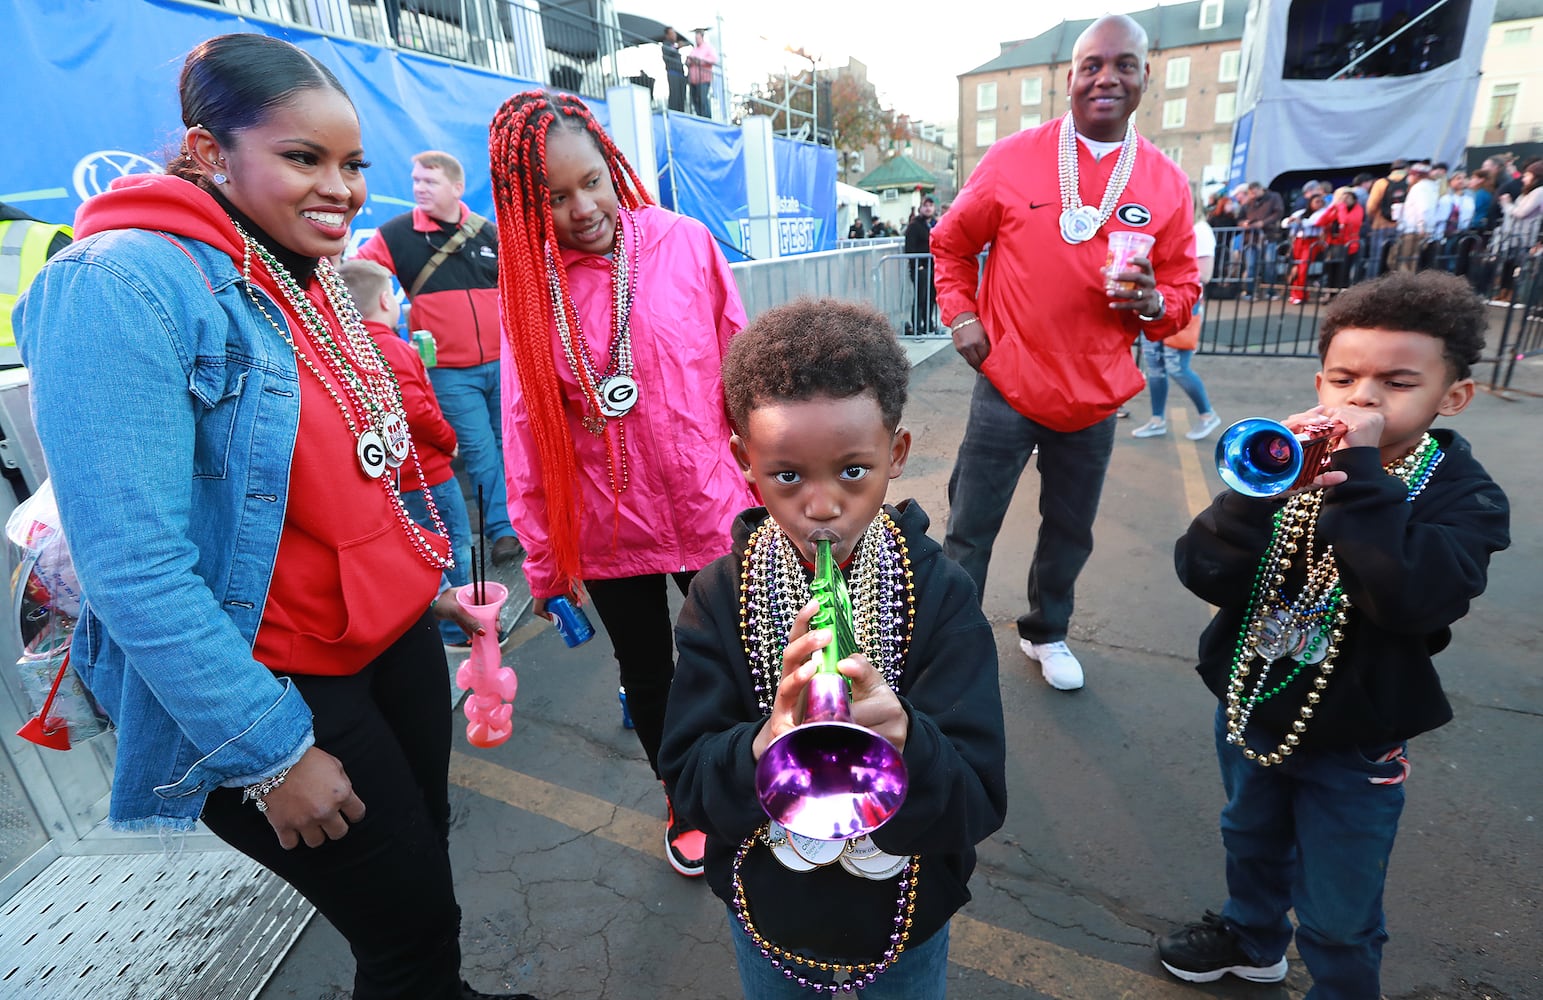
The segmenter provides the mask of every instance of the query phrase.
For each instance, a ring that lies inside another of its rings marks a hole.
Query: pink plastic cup
[[[1104,270],[1107,290],[1131,290],[1135,283],[1117,280],[1121,273],[1132,270],[1130,260],[1140,257],[1148,257],[1155,244],[1155,238],[1148,234],[1131,231],[1116,231],[1110,233],[1108,239],[1108,254]]]

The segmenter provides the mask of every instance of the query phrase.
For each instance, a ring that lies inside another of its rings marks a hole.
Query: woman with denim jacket
[[[355,1000],[486,998],[459,978],[459,914],[449,865],[447,773],[451,725],[444,653],[427,609],[450,613],[454,595],[437,594],[448,559],[444,534],[417,529],[393,488],[395,467],[416,462],[396,384],[327,258],[341,250],[366,192],[357,112],[333,74],[298,48],[265,35],[235,33],[201,43],[188,57],[180,81],[185,144],[164,175],[125,177],[79,210],[77,243],[46,267],[19,308],[18,341],[29,370],[36,422],[86,601],[71,658],[120,731],[109,820],[118,828],[186,830],[201,818],[217,835],[297,887],[348,939],[356,959]]]

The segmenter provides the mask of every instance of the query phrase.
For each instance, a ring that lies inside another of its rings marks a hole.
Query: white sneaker
[[[1167,429],[1166,422],[1164,418],[1153,417],[1147,422],[1131,431],[1134,438],[1147,438],[1166,435]]]
[[[1217,413],[1211,412],[1200,417],[1197,426],[1185,434],[1186,438],[1190,440],[1201,440],[1207,437],[1220,426],[1221,421]]]
[[[1075,690],[1083,687],[1084,676],[1081,664],[1063,641],[1040,644],[1031,643],[1028,639],[1020,638],[1020,647],[1027,657],[1040,663],[1044,680],[1057,690]]]

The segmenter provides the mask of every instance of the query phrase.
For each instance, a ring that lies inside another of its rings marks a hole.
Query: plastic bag
[[[6,536],[20,551],[12,580],[12,611],[23,649],[13,671],[32,716],[18,735],[44,746],[62,750],[109,730],[110,722],[68,661],[70,645],[81,610],[81,590],[60,524],[51,483],[46,481],[38,491],[14,510],[6,524]]]

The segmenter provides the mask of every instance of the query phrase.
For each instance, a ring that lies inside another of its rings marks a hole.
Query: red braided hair
[[[572,434],[564,407],[551,339],[556,317],[547,278],[547,257],[556,264],[562,309],[571,310],[572,300],[552,218],[546,168],[546,139],[552,128],[585,133],[594,141],[607,165],[621,208],[635,209],[652,203],[636,174],[585,104],[575,96],[534,90],[520,93],[506,101],[495,115],[489,129],[490,169],[499,242],[499,288],[502,322],[526,405],[544,490],[550,543],[559,581],[567,591],[576,593],[581,577],[579,550],[580,484]],[[582,370],[575,373],[588,393],[588,373]],[[578,317],[568,315],[569,328],[578,330]]]

